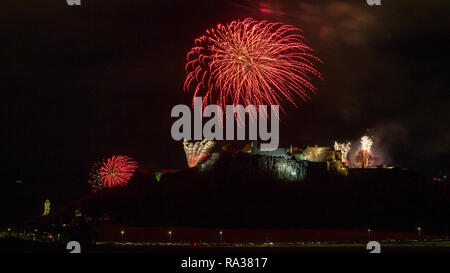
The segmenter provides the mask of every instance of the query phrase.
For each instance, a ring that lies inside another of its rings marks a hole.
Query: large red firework
[[[225,105],[279,105],[284,99],[296,106],[294,99],[295,94],[305,101],[309,100],[309,91],[315,92],[316,88],[311,82],[313,77],[321,78],[321,74],[316,70],[315,64],[321,60],[313,55],[313,50],[304,43],[300,30],[293,26],[280,23],[272,23],[265,21],[258,21],[248,18],[244,20],[233,21],[225,26],[220,24],[214,29],[207,30],[205,35],[195,40],[195,45],[187,55],[186,71],[187,75],[184,85],[184,91],[193,91],[195,96],[203,96],[203,106],[213,103],[219,105],[224,109]]]
[[[99,162],[94,165],[91,171],[89,184],[90,183],[94,191],[99,190],[103,188],[109,188],[119,186],[123,186],[127,185],[129,181],[138,167],[138,163],[131,158],[126,156],[118,155]]]

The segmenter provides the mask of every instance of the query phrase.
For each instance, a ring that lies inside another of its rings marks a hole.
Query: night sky
[[[213,1],[83,0],[80,7],[69,7],[64,0],[8,1],[2,0],[0,4],[0,45],[1,89],[4,96],[1,109],[2,125],[1,183],[5,186],[3,194],[18,180],[33,187],[38,195],[67,200],[88,191],[87,179],[91,165],[100,159],[115,154],[124,154],[136,158],[143,167],[186,168],[186,160],[181,143],[171,140],[170,131],[173,120],[169,113],[175,104],[190,104],[192,95],[182,92],[186,54],[195,39],[207,28],[236,19],[249,17],[289,23],[302,28],[307,42],[323,61],[319,68],[325,80],[315,82],[319,91],[309,103],[300,104],[299,108],[288,107],[281,117],[280,136],[282,145],[332,145],[335,140],[357,140],[366,133],[375,137],[374,162],[392,164],[411,169],[429,177],[448,173],[450,164],[449,44],[450,40],[450,1],[382,0],[382,6],[368,6],[365,0],[341,1]]]

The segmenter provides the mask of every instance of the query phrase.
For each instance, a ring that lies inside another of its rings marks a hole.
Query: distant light
[[[125,231],[123,230],[120,231],[121,235],[124,235]]]
[[[163,173],[164,172],[156,172],[155,175],[155,180],[158,182],[161,180]]]
[[[171,235],[172,233],[171,229],[170,231],[169,229],[168,234]]]
[[[417,230],[420,231],[421,231],[421,227],[417,227]]]

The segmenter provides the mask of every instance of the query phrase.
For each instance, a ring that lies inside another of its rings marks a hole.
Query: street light
[[[125,232],[126,231],[122,230],[120,232],[122,239],[123,242],[124,240],[124,236]]]
[[[169,238],[170,243],[171,242],[172,232],[170,229],[168,232]]]
[[[418,237],[418,241],[422,240],[421,239],[421,234],[422,228],[421,227],[417,227]]]
[[[220,239],[221,243],[222,241],[223,235],[223,231],[219,231]]]
[[[371,241],[371,231],[373,231],[369,228],[367,231],[368,231],[369,241]]]

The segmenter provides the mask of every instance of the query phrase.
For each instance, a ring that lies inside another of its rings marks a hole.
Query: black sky
[[[186,163],[182,145],[172,140],[170,134],[172,106],[180,103],[190,104],[190,95],[183,92],[185,54],[206,28],[235,19],[250,17],[290,23],[303,29],[306,39],[324,62],[320,68],[326,80],[317,83],[319,91],[309,103],[300,105],[298,109],[291,107],[281,117],[281,142],[286,145],[330,145],[336,140],[356,140],[368,130],[375,138],[374,153],[378,161],[410,168],[428,176],[449,172],[450,159],[449,69],[450,5],[448,1],[386,0],[378,7],[368,6],[365,0],[343,1],[157,1],[82,0],[81,7],[68,7],[64,0],[14,1],[0,2],[0,55],[2,102],[2,146],[1,183],[9,185],[19,179],[40,188],[40,194],[67,196],[79,194],[88,189],[87,178],[90,166],[97,160],[113,154],[125,154],[136,158],[141,165],[169,168],[184,168]]]

